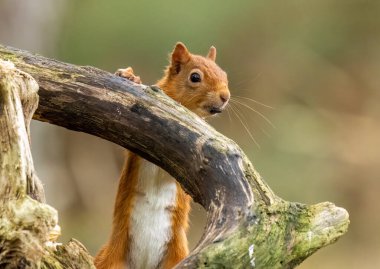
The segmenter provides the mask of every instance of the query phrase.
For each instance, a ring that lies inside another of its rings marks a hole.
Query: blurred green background
[[[24,49],[78,65],[91,65],[113,72],[119,67],[132,66],[146,84],[153,84],[161,76],[169,54],[176,41],[183,41],[192,52],[205,55],[211,45],[216,46],[218,51],[217,61],[229,74],[231,94],[246,105],[235,105],[226,113],[209,122],[222,133],[236,140],[274,191],[285,199],[304,203],[333,202],[349,210],[351,223],[348,233],[335,244],[321,250],[305,261],[299,268],[380,268],[380,198],[380,126],[379,122],[380,110],[380,1],[329,0],[247,1],[130,1],[0,0],[0,43]],[[48,202],[60,211],[60,221],[63,231],[61,242],[73,237],[80,240],[94,254],[105,241],[110,231],[112,207],[123,157],[122,149],[106,141],[84,134],[76,133],[51,125],[33,122],[32,131],[32,146],[37,172],[44,183]],[[198,206],[192,211],[191,240],[193,246],[201,235],[205,214]],[[246,98],[254,99],[271,107],[266,107]],[[261,115],[269,119],[269,124]]]

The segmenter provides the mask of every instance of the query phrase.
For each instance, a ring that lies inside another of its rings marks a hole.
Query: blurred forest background
[[[217,62],[228,72],[232,94],[245,106],[236,104],[232,107],[239,116],[234,115],[232,109],[209,122],[219,131],[237,141],[275,192],[285,199],[304,203],[333,202],[349,210],[351,222],[348,234],[335,244],[319,251],[303,263],[299,268],[380,268],[380,180],[380,97],[380,1],[358,0],[260,1],[256,0],[224,1],[211,0],[207,1],[145,1],[33,0],[0,0],[0,43],[27,50],[78,65],[90,65],[113,72],[119,67],[132,66],[146,84],[153,84],[160,76],[175,42],[183,41],[193,53],[205,54],[211,45],[216,45],[218,52]],[[110,231],[112,208],[123,157],[121,148],[99,138],[34,121],[32,128],[32,150],[37,171],[44,184],[48,202],[59,210],[63,234],[60,240],[65,241],[72,237],[79,239],[94,254],[105,241]],[[192,246],[196,243],[202,232],[205,214],[198,206],[192,211],[191,236]],[[271,121],[272,125],[248,107],[258,111]],[[252,98],[274,108],[269,108],[248,99]],[[254,144],[247,128],[259,145]]]

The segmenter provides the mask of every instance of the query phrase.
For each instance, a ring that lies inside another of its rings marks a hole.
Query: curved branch
[[[162,93],[160,89],[153,86],[136,85],[124,79],[92,67],[81,67],[60,62],[8,47],[0,47],[0,57],[13,61],[17,67],[33,76],[39,84],[40,104],[33,118],[71,129],[95,135],[118,144],[137,153],[152,162],[162,167],[178,180],[187,192],[208,211],[208,224],[200,243],[187,259],[180,264],[178,268],[292,268],[320,248],[335,241],[348,230],[348,212],[329,203],[308,206],[284,201],[276,196],[262,179],[248,159],[236,143],[217,132],[204,121]]]

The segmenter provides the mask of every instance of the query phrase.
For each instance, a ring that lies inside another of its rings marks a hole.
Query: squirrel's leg
[[[173,210],[172,221],[172,231],[173,237],[169,242],[167,248],[166,254],[162,262],[162,269],[171,269],[182,260],[187,257],[189,251],[188,248],[188,243],[186,234],[188,229],[188,219],[190,208],[191,197],[184,192],[179,183],[177,183],[177,189],[176,206]]]
[[[127,79],[134,82],[134,83],[141,84],[141,80],[140,77],[135,75],[133,71],[132,67],[128,67],[124,69],[118,69],[115,73],[115,75],[126,78]]]
[[[129,234],[130,230],[129,223],[130,216],[132,211],[135,199],[135,190],[138,183],[138,178],[140,163],[140,157],[133,153],[129,152],[120,179],[114,209],[112,233],[110,240],[100,251],[95,258],[95,265],[97,269],[125,269],[127,265],[129,245]]]

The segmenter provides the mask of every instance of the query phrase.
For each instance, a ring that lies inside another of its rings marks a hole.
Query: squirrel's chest
[[[128,264],[130,264],[130,268],[143,269],[157,268],[165,253],[167,244],[172,237],[172,208],[175,206],[177,190],[176,181],[165,171],[153,164],[143,159],[139,171],[139,178],[136,188],[137,192],[130,220],[130,239]]]

